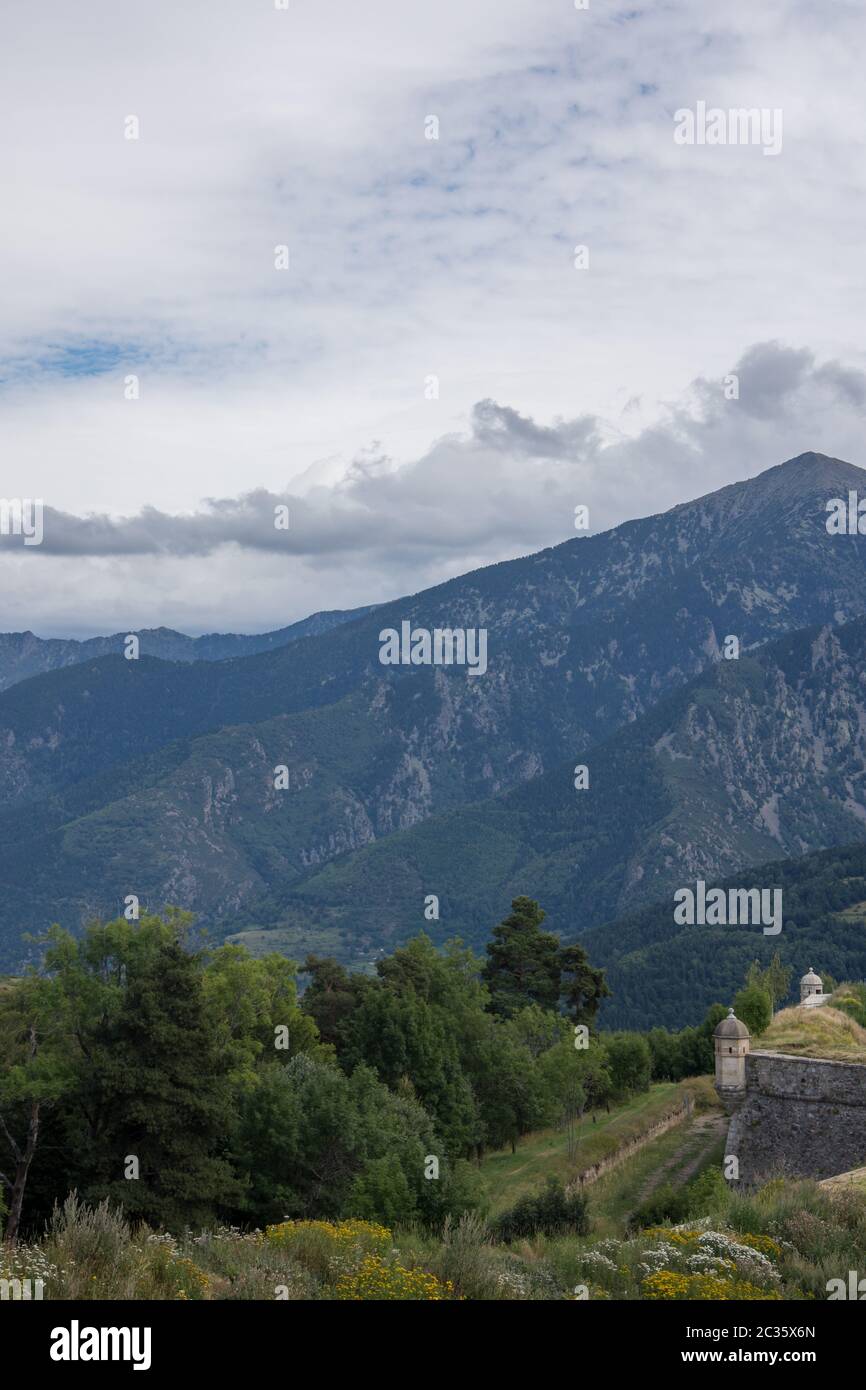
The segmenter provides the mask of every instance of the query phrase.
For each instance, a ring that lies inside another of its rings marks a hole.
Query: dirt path
[[[700,1167],[708,1152],[726,1132],[728,1124],[727,1116],[713,1113],[699,1116],[692,1125],[688,1134],[674,1152],[643,1184],[638,1194],[635,1210],[640,1207],[669,1176],[676,1187],[684,1186]]]

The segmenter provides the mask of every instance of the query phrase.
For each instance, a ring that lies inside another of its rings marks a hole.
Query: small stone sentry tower
[[[727,1017],[718,1024],[713,1034],[715,1055],[715,1088],[729,1114],[744,1099],[746,1092],[746,1058],[750,1049],[750,1035],[746,1026],[735,1017],[733,1008],[729,1008]]]
[[[810,965],[808,972],[802,978],[800,982],[800,998],[801,1006],[808,999],[813,996],[823,994],[823,986],[821,978],[816,974]]]

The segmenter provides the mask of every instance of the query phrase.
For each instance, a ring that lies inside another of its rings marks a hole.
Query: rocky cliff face
[[[497,799],[456,810],[368,847],[325,875],[307,877],[285,899],[286,920],[311,922],[324,905],[353,931],[415,918],[425,894],[441,891],[444,903],[442,932],[481,940],[517,893],[530,892],[544,903],[552,927],[567,936],[665,898],[672,904],[676,889],[741,874],[742,887],[762,887],[750,877],[748,866],[866,838],[866,619],[838,628],[799,633],[737,660],[718,662],[699,679],[582,756],[590,778],[587,790],[575,790],[572,760]]]

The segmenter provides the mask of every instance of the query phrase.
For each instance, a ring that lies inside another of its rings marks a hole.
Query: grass
[[[861,1193],[866,1197],[866,1166],[823,1180],[820,1185],[823,1189],[838,1190],[848,1189]]]
[[[798,1006],[784,1009],[775,1015],[768,1029],[756,1042],[758,1050],[813,1057],[830,1060],[866,1062],[866,1030],[846,1013],[828,1004],[810,1009],[805,1009]]]
[[[642,1196],[665,1186],[679,1187],[686,1179],[686,1174],[695,1160],[700,1160],[689,1177],[698,1175],[714,1164],[721,1166],[725,1145],[724,1137],[712,1140],[698,1126],[698,1117],[692,1117],[683,1124],[654,1139],[615,1169],[601,1177],[591,1188],[591,1215],[593,1234],[611,1237],[624,1235],[629,1218],[638,1206]],[[662,1175],[658,1187],[653,1188],[653,1182]]]
[[[566,1135],[562,1130],[545,1130],[534,1133],[519,1140],[515,1154],[509,1149],[489,1153],[483,1161],[481,1169],[490,1205],[490,1214],[495,1215],[541,1187],[548,1176],[556,1176],[565,1183],[574,1180],[577,1174],[614,1155],[625,1146],[641,1138],[649,1129],[680,1108],[687,1095],[691,1095],[697,1110],[717,1103],[709,1078],[691,1078],[681,1083],[662,1082],[612,1108],[610,1113],[597,1111],[595,1124],[588,1114],[581,1123],[575,1162],[569,1162]]]

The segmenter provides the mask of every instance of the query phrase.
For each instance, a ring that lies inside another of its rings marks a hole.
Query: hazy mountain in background
[[[553,812],[559,795],[573,818],[578,796],[564,770],[717,661],[726,636],[737,635],[744,656],[717,668],[707,689],[730,698],[757,720],[786,720],[784,698],[813,713],[799,684],[781,700],[748,704],[742,682],[771,680],[747,650],[796,629],[845,622],[866,612],[866,537],[827,534],[826,502],[866,483],[864,472],[838,460],[807,453],[765,473],[659,515],[481,570],[256,656],[189,664],[109,656],[29,679],[0,694],[0,870],[6,889],[0,917],[4,961],[16,956],[21,930],[57,917],[76,924],[84,911],[116,912],[129,891],[156,907],[168,900],[194,909],[213,926],[288,924],[286,943],[309,936],[364,952],[425,925],[416,893],[437,893],[476,939],[499,897],[517,878],[536,897],[559,893],[558,926],[568,935],[652,895],[663,847],[662,810],[682,764],[681,725],[658,726],[673,751],[649,757],[641,731],[609,753],[647,780],[646,794],[623,781],[582,885],[561,855],[575,827],[562,821],[563,846],[514,834],[515,815],[531,826]],[[713,834],[721,827],[718,867],[800,850],[781,810],[772,804],[773,782],[786,740],[772,733],[767,778],[748,762],[759,745],[728,749],[734,781],[764,809],[754,826],[735,797],[737,824],[727,827],[699,798],[682,803],[685,818],[700,810]],[[460,667],[382,666],[378,633],[405,620],[416,627],[487,628],[488,671],[472,678]],[[858,834],[856,815],[839,797],[804,824],[802,849]],[[388,837],[410,829],[428,855],[416,876],[402,836],[400,857],[387,858]],[[512,800],[471,808],[461,836],[451,833],[463,807],[517,789]],[[832,668],[845,704],[853,697],[833,643]],[[289,769],[289,790],[274,791],[274,767]],[[353,898],[373,862],[380,881]],[[804,784],[819,796],[816,762]],[[502,816],[509,825],[499,833],[488,822]],[[474,859],[474,836],[485,837]]]
[[[284,646],[302,637],[327,632],[342,623],[365,615],[373,610],[373,605],[352,610],[335,610],[319,612],[279,630],[253,635],[211,634],[193,638],[167,628],[138,630],[142,655],[178,662],[216,661],[238,656],[246,656]],[[123,654],[127,633],[118,633],[81,640],[52,638],[42,639],[27,631],[14,633],[0,633],[0,691],[32,676],[111,654]]]

